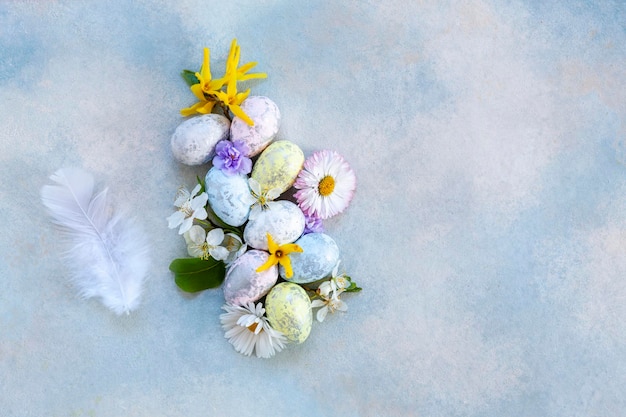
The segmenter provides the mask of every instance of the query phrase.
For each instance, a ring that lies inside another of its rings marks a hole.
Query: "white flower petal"
[[[193,189],[190,194],[190,196],[194,197],[200,191],[201,187],[200,183],[199,185],[198,183]]]
[[[250,189],[256,196],[260,196],[261,194],[261,187],[258,181],[253,178],[249,178],[248,182]]]
[[[200,246],[205,242],[206,237],[206,233],[205,229],[200,226],[196,225],[193,225],[186,234],[189,237],[190,241],[194,243],[195,245]]]
[[[229,254],[228,250],[225,248],[221,246],[215,246],[209,248],[209,254],[216,260],[223,261],[227,259]]]
[[[268,190],[266,194],[266,199],[269,200],[273,200],[279,197],[281,193],[281,189],[279,188],[275,188]]]
[[[319,322],[323,322],[328,312],[328,307],[326,306],[318,310],[316,317]]]
[[[223,229],[219,228],[215,228],[215,229],[210,230],[206,236],[206,242],[211,246],[217,246],[221,244],[223,242],[224,238],[224,233]]]
[[[168,228],[172,229],[175,228],[181,224],[185,218],[185,214],[180,211],[177,211],[171,215],[166,219],[168,222]]]

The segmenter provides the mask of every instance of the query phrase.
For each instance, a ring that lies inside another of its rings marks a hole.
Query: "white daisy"
[[[250,302],[245,306],[235,306],[227,304],[222,307],[226,312],[220,315],[222,327],[225,331],[225,337],[234,347],[236,351],[245,355],[250,356],[254,350],[257,357],[266,358],[271,358],[276,352],[280,352],[285,347],[286,339],[282,333],[272,328],[264,315],[265,311],[261,302],[257,304]]]
[[[294,195],[301,209],[307,214],[322,219],[326,219],[342,212],[349,204],[354,194],[356,187],[356,176],[346,161],[335,151],[324,150],[316,152],[307,159],[293,186],[299,190]]]
[[[203,227],[194,224],[184,235],[185,240],[188,246],[188,252],[190,256],[202,258],[206,260],[210,256],[217,260],[222,261],[226,260],[229,255],[229,251],[226,247],[220,246],[224,240],[224,233],[222,229],[218,228],[210,230],[207,234]]]
[[[179,188],[176,195],[174,205],[179,208],[177,211],[167,218],[169,228],[174,228],[180,225],[178,234],[182,234],[189,230],[193,224],[193,219],[198,219],[203,220],[207,218],[207,212],[205,207],[208,200],[208,195],[204,192],[197,196],[196,196],[201,188],[200,184],[197,184],[190,194],[186,188],[182,187]]]

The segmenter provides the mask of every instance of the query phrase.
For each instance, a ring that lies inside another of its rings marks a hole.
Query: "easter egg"
[[[244,305],[250,302],[255,302],[267,294],[277,281],[278,274],[277,267],[273,266],[266,270],[261,272],[256,272],[256,269],[265,263],[270,256],[267,252],[255,250],[250,250],[245,253],[235,260],[229,267],[225,277],[223,285],[224,297],[227,303],[234,305]]]
[[[247,176],[238,174],[230,175],[217,168],[213,167],[207,172],[205,179],[206,189],[209,204],[217,216],[226,223],[232,226],[241,226],[247,220],[250,209],[250,207],[255,201],[251,195],[247,180]]]
[[[293,184],[304,163],[304,155],[301,149],[295,144],[289,141],[283,140],[274,142],[263,151],[254,165],[251,175],[261,186],[262,190],[269,190],[277,187],[281,193],[290,188]]]
[[[207,114],[190,118],[181,123],[176,129],[171,138],[171,149],[176,160],[183,164],[192,166],[207,163],[214,155],[215,146],[220,140],[229,139],[230,123],[226,117],[218,114]]]
[[[301,343],[305,341],[310,334],[312,322],[312,312],[311,303],[309,297],[303,288],[296,284],[288,282],[283,282],[273,287],[267,296],[265,303],[266,315],[272,327],[277,330],[283,333],[290,342]]]
[[[295,243],[303,249],[302,253],[294,252],[289,255],[293,273],[289,281],[297,283],[308,283],[316,281],[329,276],[339,259],[339,248],[333,239],[329,236],[323,233],[309,233],[299,238]],[[286,278],[284,269],[281,265],[280,270],[281,277]]]
[[[289,201],[280,200],[267,203],[267,209],[260,211],[256,217],[250,219],[246,225],[243,236],[246,243],[250,246],[256,249],[268,250],[267,232],[271,235],[273,240],[279,245],[296,241],[302,235],[305,225],[305,219],[303,214],[297,205]]]
[[[242,141],[247,144],[249,151],[246,156],[251,157],[257,155],[266,148],[275,137],[279,129],[280,119],[280,111],[274,102],[268,98],[263,96],[250,96],[243,101],[240,107],[254,122],[253,126],[248,125],[246,122],[238,117],[234,117],[230,127],[230,137],[232,141]]]

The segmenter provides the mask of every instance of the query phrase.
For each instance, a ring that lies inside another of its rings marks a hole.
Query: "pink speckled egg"
[[[250,126],[244,121],[238,117],[233,118],[230,128],[230,139],[233,141],[242,141],[246,143],[249,149],[248,157],[255,156],[265,149],[272,141],[275,137],[279,129],[280,119],[280,111],[274,102],[268,98],[263,96],[250,96],[242,102],[241,107],[244,112],[254,121],[254,125]]]
[[[249,302],[255,302],[267,294],[277,281],[278,275],[278,269],[275,265],[264,271],[256,273],[256,269],[265,263],[269,257],[269,253],[258,250],[250,250],[239,257],[231,264],[226,274],[223,286],[224,295],[226,302],[232,305],[244,305]]]

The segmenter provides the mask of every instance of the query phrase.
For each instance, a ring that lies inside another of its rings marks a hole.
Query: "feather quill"
[[[65,254],[64,258],[71,271],[71,278],[83,298],[95,297],[100,299],[104,305],[119,315],[133,311],[139,306],[141,294],[149,264],[147,239],[144,234],[133,221],[113,211],[107,195],[107,188],[94,195],[94,179],[92,175],[79,168],[65,168],[57,171],[49,178],[57,184],[43,186],[41,190],[42,202],[47,208],[55,223],[60,226],[64,236],[68,241],[70,247]]]

